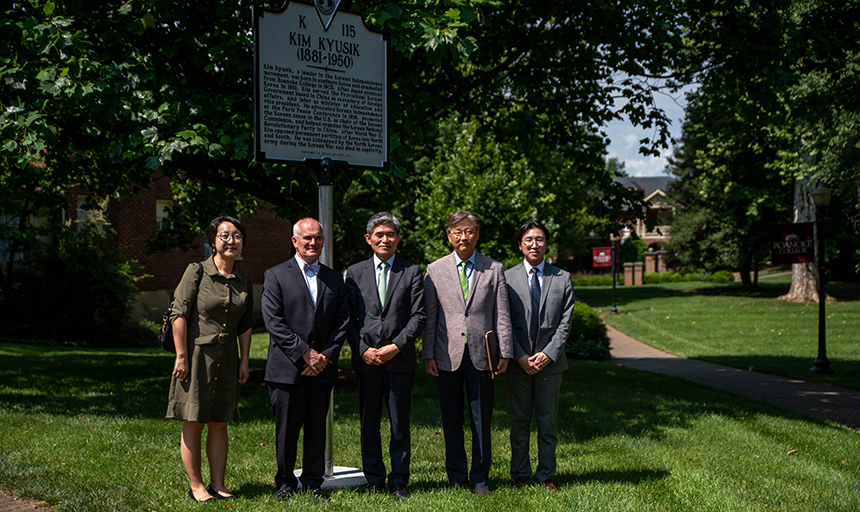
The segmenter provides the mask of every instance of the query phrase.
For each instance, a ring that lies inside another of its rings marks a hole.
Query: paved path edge
[[[706,362],[678,357],[659,350],[636,340],[607,324],[613,363],[628,367],[685,379],[712,388],[759,400],[820,419],[838,423],[860,432],[860,391],[743,370]]]

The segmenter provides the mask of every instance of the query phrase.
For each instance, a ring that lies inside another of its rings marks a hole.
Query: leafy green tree
[[[253,117],[248,100],[252,94],[252,37],[249,0],[234,0],[213,5],[161,0],[144,0],[114,4],[84,0],[62,2],[23,0],[0,10],[0,75],[4,78],[0,122],[0,144],[4,148],[2,170],[7,173],[33,162],[44,163],[56,175],[58,186],[81,185],[96,195],[121,196],[148,186],[150,173],[156,169],[175,180],[178,200],[173,245],[188,244],[188,231],[210,216],[203,206],[217,204],[220,211],[247,212],[263,201],[282,207],[288,215],[313,212],[314,181],[307,169],[251,163]],[[685,34],[696,24],[695,5],[662,0],[645,5],[628,0],[617,4],[538,3],[526,1],[449,0],[445,2],[403,1],[345,1],[340,8],[365,12],[369,26],[391,33],[390,94],[393,175],[397,180],[414,171],[415,162],[433,154],[439,124],[454,111],[463,118],[481,117],[525,103],[548,120],[563,146],[574,124],[598,130],[609,120],[624,117],[655,132],[653,139],[643,141],[643,151],[656,151],[668,138],[666,114],[653,106],[653,77],[679,77],[698,60],[685,43]],[[339,193],[346,191],[355,173],[340,177]],[[530,120],[520,118],[520,130],[529,130]]]
[[[790,142],[774,136],[769,129],[773,124],[784,125],[787,117],[787,108],[774,108],[775,102],[763,108],[751,98],[736,90],[728,91],[705,84],[700,90],[690,97],[683,137],[683,153],[677,153],[669,169],[678,179],[673,189],[676,210],[672,233],[673,250],[685,265],[701,270],[712,271],[724,268],[740,271],[745,286],[751,286],[750,273],[769,257],[767,238],[767,224],[786,220],[792,207],[792,180],[781,175],[781,170],[772,165],[780,148],[786,148]],[[750,119],[771,118],[770,123],[757,124]]]
[[[703,86],[691,100],[684,132],[683,147],[671,170],[681,178],[679,185],[681,209],[672,230],[678,254],[709,254],[704,248],[720,240],[737,248],[733,265],[749,285],[749,269],[768,256],[765,225],[773,222],[806,221],[814,219],[814,209],[808,206],[808,192],[820,178],[843,190],[856,189],[857,175],[843,172],[854,164],[842,159],[851,153],[851,123],[841,140],[835,133],[837,124],[858,112],[856,99],[844,88],[854,82],[854,56],[860,45],[857,34],[857,1],[838,4],[827,2],[774,1],[745,4],[725,4],[711,10],[709,28],[695,33],[711,43],[712,66],[702,74]],[[809,277],[805,266],[795,265],[795,280]],[[685,240],[695,244],[698,251],[682,251],[678,245]],[[683,231],[706,227],[717,228],[710,234]],[[817,156],[832,148],[830,163]],[[849,77],[841,83],[842,74]]]
[[[464,122],[453,118],[442,132],[438,145],[439,153],[426,163],[428,171],[420,173],[422,184],[415,207],[416,237],[421,240],[424,251],[419,261],[432,261],[450,252],[451,248],[445,237],[444,222],[449,215],[459,209],[469,210],[481,218],[480,251],[511,266],[523,257],[514,245],[513,235],[521,223],[529,219],[539,219],[551,231],[553,251],[564,258],[583,248],[583,237],[599,222],[586,212],[595,197],[583,191],[594,189],[599,185],[593,178],[603,166],[602,159],[594,157],[595,152],[582,148],[603,143],[597,136],[579,129],[580,144],[561,147],[556,145],[557,135],[535,115],[532,130],[525,133],[481,130],[481,122],[475,119]],[[498,129],[503,120],[494,120]]]
[[[626,164],[622,161],[619,161],[617,157],[614,157],[606,159],[606,169],[609,174],[613,177],[629,177],[629,175],[625,169]]]

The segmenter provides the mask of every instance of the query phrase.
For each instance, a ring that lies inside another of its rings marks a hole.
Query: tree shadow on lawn
[[[643,286],[617,287],[616,294],[616,305],[619,309],[637,302],[657,298],[665,298],[686,296],[696,293],[697,288],[687,286],[683,287],[652,285],[641,285]],[[576,299],[585,303],[595,309],[604,309],[606,313],[612,305],[612,289],[608,287],[582,287],[575,289]]]
[[[87,349],[51,346],[4,345],[15,354],[2,356],[3,362],[0,368],[0,405],[8,404],[21,411],[61,415],[98,415],[137,418],[164,418],[166,411],[174,356],[159,349]],[[252,397],[257,395],[250,384],[241,388],[242,406],[246,392]],[[260,407],[242,407],[243,420],[248,412],[252,417]],[[262,367],[266,361],[252,359],[251,367]],[[267,394],[264,401],[268,405]]]
[[[137,418],[164,418],[173,356],[153,349],[128,351],[52,348],[36,350],[28,347],[3,356],[4,363],[0,369],[0,407],[21,411],[61,415],[83,414]],[[696,416],[716,414],[732,417],[746,417],[757,414],[809,419],[766,404],[715,391],[678,379],[621,367],[611,363],[573,360],[563,379],[558,421],[560,443],[577,443],[619,433],[635,436],[660,437],[666,428],[688,428]],[[441,432],[438,392],[434,378],[418,370],[413,391],[411,421],[413,425]],[[241,412],[243,420],[273,420],[266,386],[257,382],[244,385],[241,390]],[[358,396],[353,387],[335,387],[335,418],[347,418],[358,421]],[[510,429],[510,422],[504,378],[496,379],[493,428]],[[265,361],[254,359],[251,368],[261,368]]]
[[[616,305],[619,310],[628,310],[638,302],[658,298],[680,297],[692,295],[711,296],[727,296],[761,298],[776,298],[787,293],[791,283],[760,281],[756,288],[744,288],[741,283],[688,283],[661,285],[648,285],[628,287],[616,287]],[[593,308],[608,310],[612,304],[612,289],[608,287],[581,287],[575,289],[576,297]],[[826,293],[840,301],[860,301],[860,283],[842,282],[827,283]]]
[[[827,423],[762,402],[715,390],[681,379],[623,367],[607,362],[573,361],[570,369],[565,374],[560,400],[558,423],[560,443],[582,443],[594,439],[617,434],[662,439],[668,429],[691,428],[699,417],[715,415],[739,419],[762,415],[809,421],[823,426]]]
[[[733,368],[806,381],[819,384],[828,384],[856,390],[860,390],[860,360],[842,359],[838,357],[838,344],[831,340],[828,344],[828,357],[835,372],[831,375],[817,374],[810,374],[809,371],[816,356],[816,339],[811,339],[809,346],[809,357],[762,355],[695,356],[696,360],[725,366]]]

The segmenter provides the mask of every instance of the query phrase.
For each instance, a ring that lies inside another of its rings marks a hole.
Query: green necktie
[[[469,286],[468,279],[466,275],[466,266],[471,263],[467,260],[462,262],[458,265],[459,271],[459,278],[464,298],[464,302],[468,302],[468,294]],[[463,341],[467,344],[468,342],[468,334]]]
[[[387,262],[381,262],[379,266],[381,270],[380,276],[378,282],[378,293],[381,307],[384,307],[385,299],[387,291],[387,280],[386,271],[389,265]]]
[[[464,298],[464,302],[468,300],[469,285],[467,276],[466,275],[466,266],[471,262],[467,261],[463,261],[458,265],[459,269],[459,278]]]

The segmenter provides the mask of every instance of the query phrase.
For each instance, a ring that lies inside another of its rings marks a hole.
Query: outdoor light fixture
[[[617,234],[613,233],[609,236],[611,244],[611,263],[612,285],[613,286],[612,293],[612,304],[610,312],[610,315],[615,315],[619,313],[616,305],[616,294],[617,274],[617,270],[619,258],[618,243],[621,239]]]
[[[831,198],[832,194],[830,189],[823,183],[819,182],[815,190],[811,191],[811,195],[814,203],[817,208],[826,207],[830,206]]]
[[[831,200],[831,191],[824,183],[819,182],[815,190],[811,193],[812,199],[816,207],[816,211],[818,250],[817,261],[818,265],[819,325],[818,355],[809,371],[813,374],[833,374],[834,372],[826,355],[826,327],[825,323],[826,317],[825,311],[826,303],[824,264],[824,240],[822,222],[824,211],[829,205]]]

